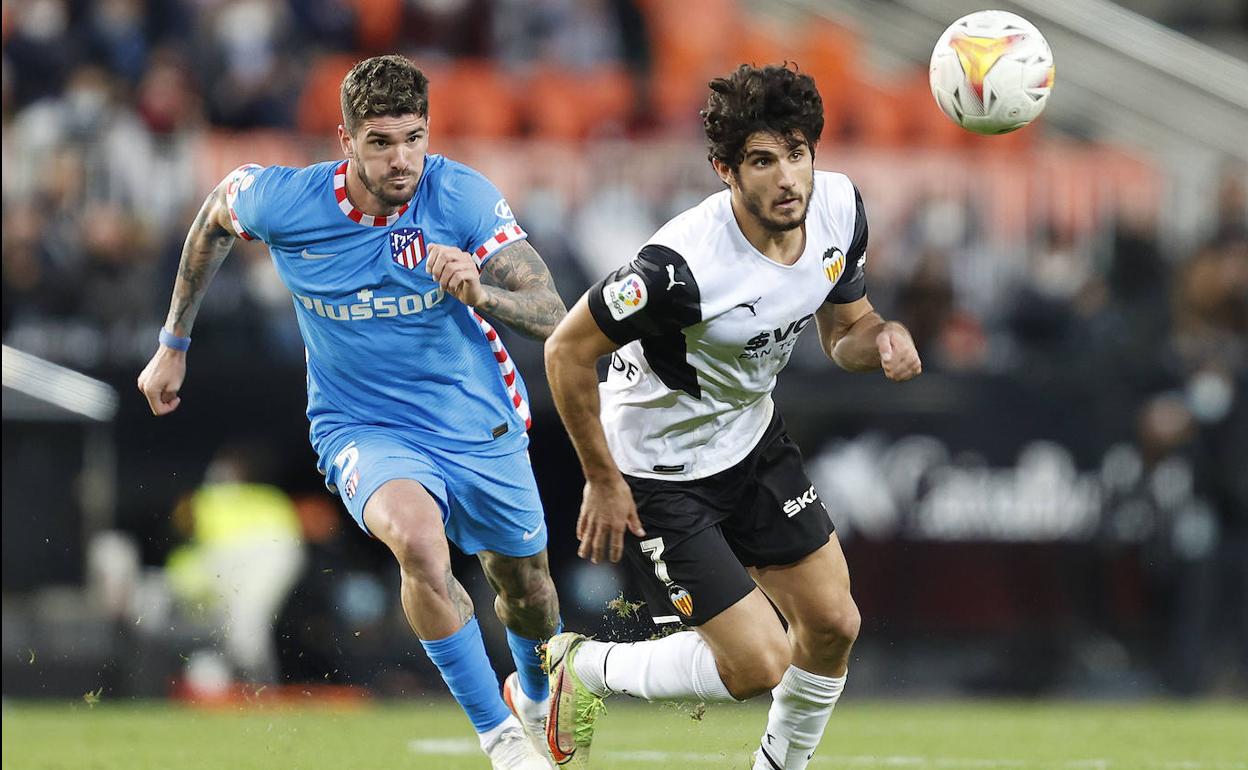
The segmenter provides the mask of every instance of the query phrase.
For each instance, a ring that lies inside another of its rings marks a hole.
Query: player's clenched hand
[[[597,563],[605,557],[617,563],[623,555],[624,533],[625,527],[639,538],[646,534],[642,527],[630,489],[622,477],[607,481],[590,481],[585,484],[582,504],[577,526],[577,536],[580,543],[577,555]]]
[[[186,352],[177,350],[161,345],[139,376],[137,382],[138,388],[146,398],[153,414],[158,416],[168,414],[177,408],[180,403],[179,391],[184,381],[186,370]]]
[[[899,323],[889,321],[875,338],[880,357],[881,366],[886,376],[892,381],[905,381],[918,376],[922,370],[921,361],[913,340],[907,329]]]
[[[473,257],[467,253],[451,246],[433,244],[428,247],[426,270],[446,291],[466,305],[476,307],[485,301],[485,291],[480,281],[480,272]]]

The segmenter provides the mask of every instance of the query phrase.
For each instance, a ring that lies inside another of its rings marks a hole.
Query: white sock
[[[584,685],[599,695],[619,693],[651,700],[698,700],[710,702],[735,702],[719,675],[712,651],[697,632],[685,630],[657,640],[632,643],[583,642],[577,649],[573,662],[575,672]]]
[[[478,734],[480,744],[483,750],[488,753],[491,748],[501,735],[503,731],[510,727],[514,727],[518,729],[523,730],[522,726],[514,714],[509,714],[505,720],[498,725],[482,733]]]
[[[512,701],[521,718],[527,723],[535,723],[546,717],[549,706],[549,696],[538,702],[529,698],[517,681],[512,693]]]
[[[817,675],[790,665],[778,686],[772,690],[773,703],[770,709],[767,727],[761,743],[762,749],[756,757],[752,770],[805,770],[822,736],[828,720],[846,682],[846,675],[835,678]]]

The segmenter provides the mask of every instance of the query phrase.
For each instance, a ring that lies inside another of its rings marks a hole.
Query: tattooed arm
[[[209,283],[232,247],[235,240],[225,196],[224,180],[206,199],[199,211],[185,241],[169,310],[164,328],[176,336],[189,336]],[[162,415],[173,411],[181,403],[178,394],[186,373],[186,352],[172,349],[162,344],[139,376],[138,387],[147,399],[153,414]]]
[[[490,259],[479,273],[470,255],[455,248],[441,245],[430,245],[427,270],[453,296],[504,323],[525,336],[539,340],[545,340],[567,312],[548,269],[535,249],[526,241],[518,241],[503,248]]]
[[[185,241],[170,306],[165,325],[166,329],[178,336],[189,336],[195,319],[210,282],[235,242],[236,236],[231,224],[225,197],[225,181],[204,200]]]
[[[567,310],[555,287],[552,276],[538,253],[527,241],[519,241],[502,249],[487,262],[482,272],[481,277],[486,299],[478,308],[530,338],[544,340],[552,333],[556,325],[566,314]]]

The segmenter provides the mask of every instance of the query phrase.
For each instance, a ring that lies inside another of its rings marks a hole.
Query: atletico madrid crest
[[[674,607],[685,617],[691,617],[693,608],[693,599],[690,593],[680,585],[674,584],[669,587],[669,598]]]
[[[419,228],[401,228],[391,231],[389,235],[392,258],[397,264],[408,269],[413,269],[424,260],[427,255],[423,231]]]

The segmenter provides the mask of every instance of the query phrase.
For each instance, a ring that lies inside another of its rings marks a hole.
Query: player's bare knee
[[[440,532],[432,533],[403,518],[391,516],[384,519],[384,531],[374,532],[391,550],[404,573],[416,576],[427,575],[441,575],[449,564],[449,555],[446,550]]]
[[[855,603],[847,595],[846,600],[796,622],[794,630],[800,644],[811,650],[825,650],[839,652],[850,646],[857,639],[861,625],[861,616]]]
[[[845,643],[851,644],[857,639],[861,625],[861,616],[855,602],[850,597],[846,596],[845,601],[825,619],[824,628],[829,635]]]

